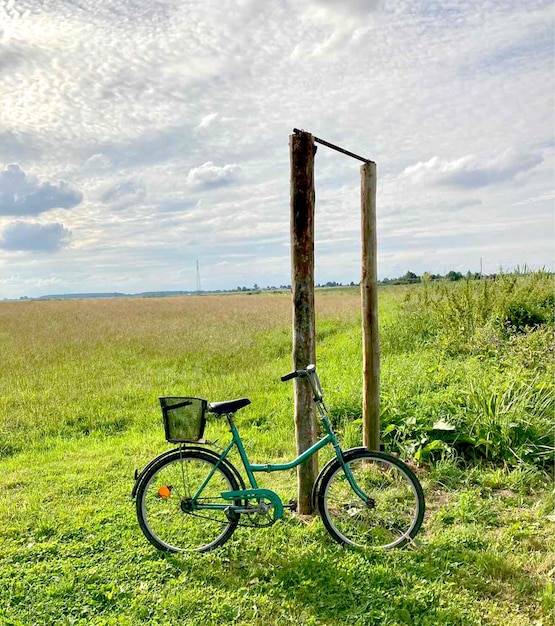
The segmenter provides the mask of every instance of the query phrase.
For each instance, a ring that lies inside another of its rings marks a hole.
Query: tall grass
[[[438,283],[424,282],[421,289],[407,292],[403,308],[406,322],[413,325],[417,335],[421,341],[452,354],[495,354],[496,348],[514,335],[529,332],[547,325],[552,326],[555,318],[554,275],[543,270],[526,274],[500,274],[494,278],[477,281],[468,279],[455,283],[444,281]]]
[[[264,429],[269,421],[289,441],[292,388],[279,384],[279,375],[290,369],[290,300],[287,294],[261,296],[242,295],[159,299],[0,303],[0,455],[10,455],[31,444],[91,435],[108,436],[132,429],[150,430],[159,424],[157,396],[167,394],[194,394],[217,400],[249,395],[255,407],[244,412],[245,425]],[[383,288],[380,295],[382,359],[382,417],[384,442],[392,450],[425,462],[450,454],[512,463],[553,461],[553,416],[555,401],[552,329],[553,317],[553,277],[541,271],[523,276],[503,275],[493,280]],[[356,289],[346,293],[324,293],[318,296],[317,351],[321,372],[336,421],[354,442],[360,429],[361,393],[361,356],[359,299]]]
[[[151,428],[159,422],[157,399],[160,394],[200,395],[211,400],[223,400],[249,394],[262,414],[290,413],[291,386],[279,385],[279,376],[291,369],[291,302],[288,294],[273,294],[266,296],[236,295],[145,299],[0,302],[0,455],[12,454],[33,443],[45,444],[50,439],[66,439],[95,433],[102,436],[124,432],[131,428]],[[318,299],[318,315],[322,328],[320,342],[337,334],[340,327],[347,328],[357,314],[358,299],[356,295],[326,295]]]
[[[434,284],[426,283],[419,287],[405,290],[402,304],[383,334],[384,356],[398,363],[403,361],[403,355],[419,355],[418,360],[407,356],[411,368],[421,367],[421,379],[406,393],[407,385],[396,385],[386,373],[382,406],[385,438],[395,449],[423,460],[430,460],[447,454],[512,463],[527,462],[552,465],[554,459],[555,371],[553,356],[554,276],[541,271],[525,274],[501,275],[492,280]]]

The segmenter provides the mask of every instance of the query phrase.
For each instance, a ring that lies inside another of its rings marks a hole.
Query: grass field
[[[266,530],[238,529],[226,546],[202,556],[166,556],[153,549],[140,533],[130,495],[134,470],[170,446],[164,440],[158,401],[159,395],[195,395],[215,401],[247,396],[253,404],[238,413],[237,420],[253,462],[278,461],[295,456],[291,384],[278,381],[291,367],[290,294],[231,295],[141,299],[0,302],[0,625],[273,624],[329,625],[346,624],[548,625],[553,623],[555,554],[553,471],[553,421],[555,406],[553,347],[553,276],[537,272],[524,276],[503,276],[494,281],[384,288],[379,295],[382,354],[382,430],[385,449],[408,460],[421,479],[428,503],[425,523],[414,548],[364,554],[339,547],[328,536],[319,518],[290,517]],[[360,444],[361,366],[359,297],[356,289],[320,291],[317,296],[317,365],[335,423],[347,447]],[[270,483],[285,501],[296,494],[294,471]],[[222,444],[228,435],[219,423],[209,422],[206,435]]]

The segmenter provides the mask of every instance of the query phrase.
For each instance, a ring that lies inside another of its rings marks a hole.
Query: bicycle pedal
[[[291,499],[288,504],[284,505],[284,509],[285,508],[291,511],[296,512],[297,510],[297,500],[295,499]]]

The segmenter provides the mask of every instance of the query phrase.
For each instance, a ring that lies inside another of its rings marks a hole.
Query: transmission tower
[[[198,294],[199,293],[202,291],[200,273],[199,262],[197,259],[196,263],[197,277],[197,286],[196,290]]]

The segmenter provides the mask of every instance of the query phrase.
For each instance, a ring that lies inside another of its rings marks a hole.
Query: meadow
[[[134,299],[0,302],[0,625],[5,626],[57,625],[284,624],[321,626],[379,624],[545,626],[553,623],[555,558],[554,433],[555,397],[553,347],[554,277],[543,271],[499,276],[491,280],[384,287],[380,292],[381,417],[384,448],[406,460],[417,473],[426,492],[427,518],[412,548],[367,553],[342,548],[330,539],[318,517],[291,516],[267,529],[239,528],[224,547],[204,555],[164,555],[149,545],[139,530],[131,497],[134,471],[171,446],[164,439],[158,396],[193,395],[217,401],[247,396],[253,402],[236,416],[253,462],[278,462],[294,457],[293,386],[278,379],[291,369],[291,305],[289,293],[236,294]],[[345,447],[360,445],[361,379],[361,331],[358,288],[317,291],[317,364],[328,402]],[[289,472],[270,485],[286,501],[295,495],[295,473]],[[209,421],[206,436],[222,446],[228,437],[221,423]]]

